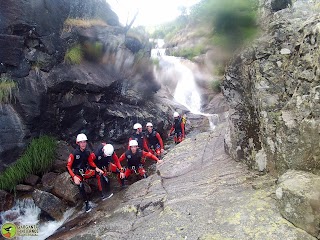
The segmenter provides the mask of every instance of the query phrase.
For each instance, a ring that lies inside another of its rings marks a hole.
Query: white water
[[[34,203],[33,199],[27,198],[29,199],[17,200],[17,201],[13,208],[7,211],[0,213],[1,222],[4,223],[8,222],[12,222],[18,225],[38,225],[39,232],[38,236],[22,236],[17,239],[29,240],[27,239],[34,240],[36,239],[39,240],[45,239],[50,236],[65,222],[68,217],[70,217],[74,210],[73,209],[67,210],[64,214],[63,218],[59,221],[52,221],[40,223],[40,217],[41,209],[37,207]]]
[[[191,69],[187,65],[183,63],[184,60],[176,57],[170,56],[165,56],[165,49],[151,49],[151,58],[155,58],[159,59],[160,71],[163,71],[162,74],[157,74],[164,79],[159,79],[160,82],[164,82],[169,79],[169,81],[173,82],[177,82],[174,92],[173,96],[176,101],[187,108],[191,113],[201,115],[207,117],[209,121],[211,130],[215,128],[215,123],[217,119],[217,114],[213,114],[205,113],[201,112],[201,97],[195,79],[194,75]]]

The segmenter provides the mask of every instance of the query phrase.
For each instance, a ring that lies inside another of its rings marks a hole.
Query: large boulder
[[[65,172],[56,177],[52,191],[53,194],[75,205],[81,198],[78,187],[74,184],[73,184],[70,176],[69,173]]]
[[[0,210],[1,212],[4,211],[8,210],[13,207],[14,199],[13,195],[5,191],[0,189]]]
[[[310,173],[301,171],[289,170],[279,178],[278,183],[278,187],[276,191],[276,194],[278,201],[279,208],[281,215],[296,226],[304,230],[315,237],[319,237],[320,211],[320,176]]]
[[[317,171],[320,167],[318,163],[320,159],[319,137],[320,121],[320,108],[319,63],[318,59],[319,45],[320,19],[316,7],[311,2],[297,1],[291,9],[285,9],[272,15],[271,24],[266,34],[233,59],[226,72],[226,78],[223,84],[223,92],[231,108],[229,115],[229,129],[225,138],[227,152],[235,159],[244,161],[252,168],[262,171],[276,171],[282,173],[289,169],[312,171]]]
[[[8,166],[11,163],[12,159],[16,159],[22,151],[26,144],[25,139],[29,134],[29,132],[16,110],[9,104],[2,104],[0,114],[0,156],[0,171],[2,171],[4,167]]]
[[[32,197],[36,206],[40,208],[43,211],[50,215],[53,219],[57,220],[61,220],[66,209],[66,205],[57,197],[50,193],[36,189],[32,194]]]
[[[50,192],[50,191],[54,186],[55,179],[57,178],[58,174],[53,172],[47,172],[49,173],[45,173],[42,177],[41,180],[42,186],[43,186],[45,190]]]

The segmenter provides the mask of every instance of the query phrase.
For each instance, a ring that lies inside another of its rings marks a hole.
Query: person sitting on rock
[[[88,160],[90,155],[90,151],[87,148],[87,137],[85,134],[81,133],[82,134],[78,134],[76,140],[77,148],[69,155],[67,163],[67,169],[72,178],[73,182],[78,186],[80,193],[85,203],[85,211],[88,212],[92,210],[92,208],[89,204],[89,202],[87,194],[86,194],[84,185],[83,180],[89,178],[93,177],[95,173],[95,171],[91,169],[89,169]]]
[[[114,147],[110,144],[105,143],[107,142],[102,142],[93,153],[90,154],[89,161],[89,165],[94,168],[95,168],[97,181],[98,185],[98,189],[101,193],[101,199],[104,200],[109,198],[113,196],[113,193],[109,193],[110,191],[110,179],[107,177],[112,173],[117,173],[120,182],[120,174],[122,174],[124,178],[124,171],[121,166],[118,157],[114,151]],[[112,159],[113,161],[115,163],[112,163]]]
[[[136,140],[138,143],[138,147],[142,150],[149,151],[149,149],[146,142],[145,138],[142,131],[142,125],[139,123],[135,123],[137,124],[134,124],[133,128],[135,131],[131,137],[129,139],[129,143],[132,140]],[[128,150],[130,150],[130,146],[128,144]]]
[[[120,162],[121,162],[126,159],[127,161],[127,168],[125,169],[124,176],[127,180],[129,176],[134,173],[138,174],[141,178],[147,178],[147,176],[146,172],[144,168],[144,163],[143,158],[149,158],[157,162],[158,163],[162,163],[163,161],[158,159],[157,157],[149,152],[144,151],[139,148],[138,147],[138,142],[135,140],[130,140],[129,144],[130,148],[130,150],[128,150],[120,156],[119,161]],[[124,179],[122,179],[122,183],[124,186]]]
[[[145,136],[146,142],[150,152],[155,155],[159,158],[161,158],[161,154],[163,154],[164,150],[163,140],[162,139],[160,135],[157,131],[153,129],[153,124],[150,122],[149,121],[146,125],[146,131]]]
[[[177,144],[183,141],[185,137],[185,125],[181,118],[179,113],[178,112],[174,112],[174,121],[170,130],[170,131],[168,135],[169,138],[174,130],[175,137],[174,135],[174,142]]]

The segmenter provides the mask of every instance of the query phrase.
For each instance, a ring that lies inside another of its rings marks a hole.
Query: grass
[[[0,78],[0,104],[3,103],[7,103],[11,102],[12,98],[12,90],[16,87],[16,83],[12,80],[5,76]]]
[[[108,24],[104,21],[100,19],[83,19],[73,18],[69,18],[65,20],[64,25],[63,31],[66,32],[70,32],[73,26],[74,27],[79,27],[88,28],[94,26],[99,26],[103,27],[104,26],[108,26]]]
[[[0,178],[0,189],[11,191],[15,189],[16,185],[20,183],[30,174],[40,174],[45,172],[49,170],[52,166],[55,158],[57,143],[55,139],[51,137],[47,136],[43,136],[37,139],[33,139],[31,143],[26,150],[26,151],[16,162],[1,173]]]
[[[83,52],[82,48],[80,44],[77,44],[75,45],[69,49],[67,51],[64,58],[67,63],[74,64],[80,64],[82,62],[83,58]]]

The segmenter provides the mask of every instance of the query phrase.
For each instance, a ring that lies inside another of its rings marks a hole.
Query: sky
[[[125,26],[129,13],[129,18],[128,25],[137,11],[139,12],[135,22],[133,26],[143,25],[144,26],[152,26],[164,23],[173,20],[180,15],[179,6],[189,7],[201,0],[106,0],[111,6],[113,10],[118,16],[121,23]]]

